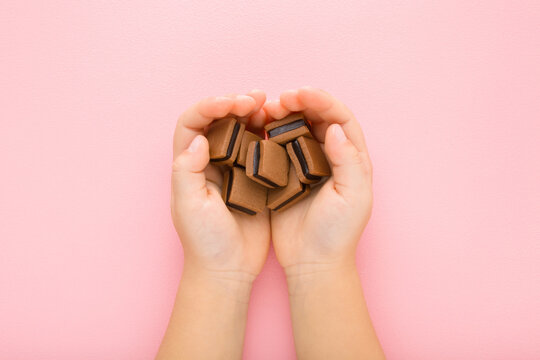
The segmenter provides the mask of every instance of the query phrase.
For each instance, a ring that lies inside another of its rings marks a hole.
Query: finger
[[[256,101],[253,97],[246,95],[237,95],[234,99],[234,104],[231,110],[231,114],[236,115],[241,118],[247,115],[252,112],[256,105]]]
[[[255,114],[260,111],[266,100],[266,95],[264,91],[255,89],[250,91],[245,95],[255,99],[255,104],[251,110],[247,114],[243,116],[238,118],[241,123],[246,124],[246,128],[251,131],[256,131],[255,129],[251,129],[252,125],[251,123],[253,118],[253,114]]]
[[[255,105],[253,109],[248,115],[249,116],[256,113],[260,110],[261,110],[266,100],[266,95],[264,91],[256,89],[254,89],[247,93],[246,95],[252,97],[255,101]]]
[[[173,143],[173,158],[175,159],[180,153],[186,149],[196,136],[204,134],[204,128],[210,124],[214,119],[226,116],[233,108],[235,101],[229,97],[223,96],[218,97],[212,97],[206,98],[186,110],[180,117],[177,123]]]
[[[281,105],[291,112],[295,112],[302,111],[307,119],[312,123],[320,122],[324,121],[315,110],[306,107],[301,101],[298,94],[299,94],[298,90],[287,90],[280,95],[280,101]],[[324,135],[323,135],[321,143],[324,141]]]
[[[325,140],[326,131],[329,124],[322,119],[319,115],[317,111],[307,108],[300,100],[298,94],[298,90],[287,90],[280,95],[280,103],[287,109],[291,111],[303,111],[306,118],[311,124],[311,132],[315,139],[323,144]]]
[[[310,87],[303,87],[298,90],[298,97],[300,101],[305,107],[318,115],[320,119],[329,124],[336,123],[340,124],[345,134],[359,151],[368,153],[367,147],[365,142],[363,133],[360,125],[352,113],[343,103],[324,91]],[[315,122],[314,127],[319,126]]]
[[[301,103],[299,98],[298,95],[298,90],[288,90],[281,93],[280,98],[280,102],[283,107],[292,112],[300,111],[305,109],[305,106]]]
[[[270,119],[281,119],[288,115],[291,112],[283,106],[282,105],[279,100],[271,100],[273,101],[268,101],[264,104],[263,108],[267,115]]]
[[[332,167],[332,178],[334,187],[337,193],[341,195],[345,198],[354,198],[365,193],[361,190],[369,190],[371,185],[371,168],[369,160],[366,153],[358,150],[357,148],[346,135],[341,125],[337,124],[333,124],[328,127],[325,140],[325,150]]]
[[[331,124],[328,123],[323,121],[324,122],[312,123],[311,130],[311,132],[314,138],[318,141],[324,144],[327,131],[328,128]]]
[[[260,108],[260,110],[252,115],[251,115],[250,119],[249,126],[252,130],[257,132],[261,130],[263,128],[267,121],[267,116],[264,110]]]
[[[261,90],[254,89],[245,95],[252,97],[255,101],[255,105],[251,111],[243,118],[240,120],[246,124],[248,130],[254,132],[259,132],[264,125],[264,118],[266,117],[265,113],[261,110],[266,100],[266,94]],[[263,120],[261,123],[261,111],[263,116]]]
[[[173,163],[172,176],[172,184],[175,201],[182,202],[188,201],[191,199],[201,199],[207,196],[205,169],[209,162],[208,140],[202,135],[197,135],[186,150],[182,151],[180,155],[176,157]]]

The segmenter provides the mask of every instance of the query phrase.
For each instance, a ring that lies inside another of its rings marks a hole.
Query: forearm
[[[335,358],[344,359],[385,359],[370,320],[361,285],[354,263],[346,266],[332,266],[310,265],[291,267],[286,269],[296,350],[298,358],[311,360]]]
[[[254,276],[242,273],[207,272],[185,265],[178,292],[168,328],[156,359],[160,360],[175,359],[241,359],[249,298]]]

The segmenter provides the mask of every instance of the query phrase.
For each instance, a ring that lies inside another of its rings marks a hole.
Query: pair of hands
[[[283,266],[288,277],[354,265],[356,245],[369,219],[372,205],[372,168],[361,127],[348,108],[328,93],[318,89],[304,87],[283,92],[279,100],[266,102],[265,92],[255,90],[245,95],[234,95],[206,98],[186,110],[179,118],[174,136],[174,153],[171,206],[173,221],[183,245],[185,257],[184,266],[217,278],[252,282],[263,267],[272,240],[278,261]],[[302,111],[311,123],[314,137],[322,143],[332,169],[332,175],[322,186],[316,187],[306,199],[283,211],[270,213],[268,209],[254,216],[229,211],[221,197],[222,174],[219,168],[209,163],[208,143],[204,135],[205,128],[215,119],[231,115],[237,116],[251,132],[260,133],[267,122],[284,117],[295,111]]]

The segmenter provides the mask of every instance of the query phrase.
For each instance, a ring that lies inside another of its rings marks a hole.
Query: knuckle
[[[353,162],[355,164],[361,164],[365,161],[364,160],[361,153],[353,147],[352,149],[351,162]]]
[[[368,175],[372,176],[373,172],[373,166],[371,161],[369,160],[368,160],[364,162],[364,166],[365,170]]]
[[[187,159],[186,158],[183,154],[181,154],[173,161],[172,166],[172,171],[175,172],[181,171],[185,167]]]
[[[358,151],[357,154],[357,159],[358,163],[362,168],[365,174],[370,176],[371,177],[373,170],[373,166],[371,161],[367,153]]]
[[[348,144],[348,151],[347,149],[348,154],[347,158],[349,163],[355,165],[359,165],[361,164],[365,161],[361,152],[356,149],[353,144]]]

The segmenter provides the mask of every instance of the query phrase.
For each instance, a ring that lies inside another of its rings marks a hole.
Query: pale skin
[[[372,200],[372,168],[361,128],[350,110],[341,102],[322,90],[305,87],[283,92],[277,101],[265,102],[265,93],[256,90],[244,95],[232,95],[204,99],[182,114],[175,130],[171,205],[173,221],[184,248],[184,268],[170,322],[156,359],[241,359],[249,298],[253,282],[263,267],[271,241],[287,278],[296,351],[298,359],[385,359],[370,320],[355,262],[355,249],[370,216]],[[283,117],[293,111],[302,111],[311,122],[314,136],[323,145],[332,169],[332,176],[321,186],[315,189],[309,197],[280,213],[265,212],[252,216],[229,211],[221,198],[222,173],[217,167],[209,164],[208,143],[203,135],[205,128],[215,119],[231,114],[237,116],[253,131],[260,132],[266,122]]]

